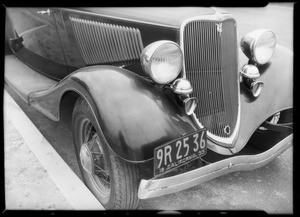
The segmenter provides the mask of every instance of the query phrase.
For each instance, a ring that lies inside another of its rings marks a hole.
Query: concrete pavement
[[[14,210],[18,209],[29,210],[103,210],[103,207],[64,161],[57,153],[16,103],[5,90],[4,95],[4,120],[5,168],[5,197],[7,210]]]
[[[11,210],[72,210],[73,208],[63,195],[50,177],[46,170],[39,161],[35,155],[6,115],[4,116],[5,150],[5,189],[6,209]]]

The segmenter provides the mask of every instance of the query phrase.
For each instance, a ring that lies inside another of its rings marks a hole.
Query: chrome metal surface
[[[222,33],[222,23],[215,23],[215,24],[217,27],[217,31],[220,33]],[[221,34],[220,35],[221,37]]]
[[[143,49],[143,45],[140,32],[138,29],[124,26],[115,25],[70,17],[75,37],[78,43],[79,49],[84,60],[87,65],[102,64],[110,64],[119,66],[126,65],[130,65],[134,63],[139,61],[140,54]]]
[[[276,44],[276,37],[273,31],[269,29],[258,29],[256,30],[248,33],[240,40],[241,48],[242,50],[247,57],[258,64],[262,65],[269,61],[273,55],[275,50]],[[258,61],[257,55],[256,55],[255,51],[256,49],[261,36],[267,32],[269,32],[273,35],[274,39],[274,44],[273,51],[271,55],[268,59],[263,62]]]
[[[195,110],[197,106],[198,99],[195,97],[190,97],[192,98],[187,98],[183,101],[185,109],[186,114],[190,115],[193,114],[193,113]]]
[[[250,64],[245,64],[247,65],[244,65],[242,69],[240,71],[241,75],[246,78],[253,79],[255,79],[259,77],[260,75],[258,68],[254,65]]]
[[[175,47],[180,52],[181,62],[182,63],[182,52],[178,44],[172,41],[166,40],[158,40],[160,41],[156,41],[150,44],[145,47],[140,55],[140,62],[143,69],[150,77],[151,79],[157,83],[161,84],[165,84],[170,82],[176,78],[180,72],[182,68],[182,64],[181,65],[175,73],[173,73],[173,74],[169,81],[162,81],[156,78],[155,78],[152,68],[152,62],[155,57],[155,52],[162,46],[169,44]],[[163,70],[161,73],[165,73]]]
[[[293,135],[289,135],[289,136],[279,142],[274,146],[270,149],[262,153],[254,155],[245,155],[237,156],[222,160],[188,172],[166,178],[158,179],[154,179],[148,180],[142,179],[139,186],[138,192],[138,196],[140,199],[144,199],[156,197],[165,195],[180,191],[200,184],[218,177],[232,172],[249,170],[256,169],[263,166],[267,164],[274,159],[283,152],[292,146],[293,140]]]
[[[258,97],[260,94],[262,90],[264,83],[261,81],[253,81],[255,82],[251,83],[251,90],[254,97]]]
[[[93,173],[94,167],[93,158],[91,153],[86,143],[81,146],[79,157],[80,155],[80,161],[82,166],[89,175],[92,175]]]
[[[183,78],[179,78],[175,80],[170,86],[170,88],[174,93],[183,95],[187,95],[192,93],[193,91],[193,89],[190,82],[187,79]]]
[[[239,76],[238,69],[238,49],[236,24],[235,20],[227,15],[216,14],[215,16],[195,17],[185,21],[182,25],[180,31],[180,43],[184,57],[184,65],[183,76],[190,80],[194,90],[192,96],[198,97],[199,104],[195,111],[195,119],[201,127],[206,127],[208,131],[208,138],[221,145],[227,146],[231,146],[237,135],[239,126],[240,116]],[[224,132],[228,132],[228,126],[231,129],[229,134]]]
[[[80,124],[80,128],[81,134],[80,132],[79,142],[82,143],[79,154],[80,160],[81,165],[87,174],[87,175],[83,174],[89,182],[93,185],[96,190],[106,197],[109,195],[110,187],[110,175],[109,170],[108,163],[99,139],[98,134],[95,129],[91,122],[85,117]]]
[[[52,11],[49,9],[45,10],[37,11],[37,13],[42,15],[46,14],[46,15],[50,16]]]

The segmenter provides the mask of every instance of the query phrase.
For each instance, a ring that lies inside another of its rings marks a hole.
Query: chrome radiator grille
[[[183,32],[183,47],[185,59],[185,71],[187,79],[191,81],[194,91],[192,95],[198,98],[199,102],[195,112],[196,115],[201,124],[206,127],[209,132],[217,137],[226,138],[231,137],[236,126],[238,115],[238,103],[239,105],[238,90],[237,45],[236,27],[234,19],[229,19],[221,22],[196,20],[188,22],[184,27]]]
[[[79,49],[84,60],[87,65],[98,64],[127,65],[129,65],[139,60],[139,56],[143,48],[143,45],[140,32],[138,29],[124,26],[115,25],[104,23],[81,19],[70,17],[72,23],[73,31],[79,47]]]

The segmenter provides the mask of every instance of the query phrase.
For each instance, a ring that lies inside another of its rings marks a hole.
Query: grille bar
[[[105,64],[122,65],[129,65],[134,62],[139,61],[139,55],[143,49],[143,45],[140,32],[138,29],[124,26],[121,26],[104,23],[81,19],[70,17],[75,37],[78,43],[79,49],[85,62],[87,65],[100,64],[107,63]]]
[[[218,137],[227,138],[231,136],[237,124],[238,112],[238,88],[237,81],[238,77],[237,60],[237,43],[235,23],[233,19],[229,19],[221,22],[211,21],[194,20],[189,22],[184,26],[183,35],[183,46],[185,57],[185,70],[186,76],[192,83],[194,90],[193,95],[199,99],[199,104],[195,111],[195,113],[200,122],[207,128],[210,133]],[[219,32],[217,26],[222,23],[222,32]]]

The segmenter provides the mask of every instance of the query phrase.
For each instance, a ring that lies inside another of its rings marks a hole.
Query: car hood
[[[175,27],[179,27],[182,21],[190,17],[205,15],[210,15],[215,13],[214,9],[206,7],[201,8],[191,7],[148,7],[144,8],[138,7],[128,8],[124,7],[120,8],[116,7],[110,8],[81,8],[82,10],[107,16],[119,18],[128,19],[134,21],[149,23],[153,24],[160,25]]]

